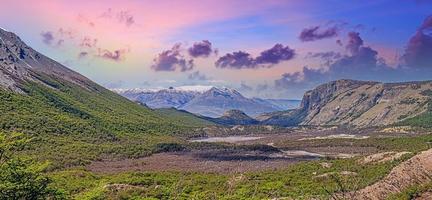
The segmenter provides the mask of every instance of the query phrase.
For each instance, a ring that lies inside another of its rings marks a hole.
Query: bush
[[[0,199],[26,199],[30,200],[37,199],[64,199],[62,192],[50,187],[51,180],[43,174],[48,164],[36,163],[30,160],[21,158],[15,156],[16,152],[22,150],[25,144],[28,140],[24,138],[22,134],[13,133],[8,136],[0,132]]]
[[[186,149],[183,145],[176,143],[161,143],[157,144],[154,151],[155,153],[168,152],[173,152],[182,151]]]

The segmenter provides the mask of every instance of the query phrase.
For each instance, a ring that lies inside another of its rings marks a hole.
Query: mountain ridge
[[[0,84],[5,88],[16,92],[25,93],[20,87],[22,83],[29,80],[34,82],[38,82],[50,87],[49,83],[44,82],[43,75],[53,76],[54,77],[63,79],[90,90],[94,90],[96,84],[87,78],[80,74],[43,55],[27,45],[14,33],[0,29],[0,61],[3,70],[0,71]]]
[[[222,116],[226,111],[233,110],[241,110],[247,114],[252,116],[256,116],[262,113],[284,110],[288,108],[293,108],[297,107],[300,101],[296,100],[274,99],[247,98],[237,91],[237,90],[226,87],[216,87],[212,86],[200,87],[200,90],[192,90],[193,86],[182,86],[188,88],[188,90],[182,89],[182,87],[171,87],[167,89],[158,89],[154,90],[150,89],[114,89],[112,90],[134,101],[138,101],[152,108],[168,108],[173,107],[177,109],[184,110],[200,115],[216,118]]]
[[[424,95],[428,91],[432,91],[432,81],[418,81],[395,83],[387,83],[342,79],[319,85],[314,89],[306,92],[298,109],[261,115],[257,118],[264,124],[281,125],[344,125],[360,127],[375,126],[383,126],[397,123],[430,111],[429,108],[431,101],[432,95]]]

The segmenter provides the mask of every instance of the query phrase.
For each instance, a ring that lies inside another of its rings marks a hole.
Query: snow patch
[[[174,87],[168,88],[164,88],[160,87],[156,88],[134,88],[130,89],[126,88],[116,88],[110,90],[117,93],[153,93],[161,91],[176,92],[190,92],[203,93],[212,89],[215,86],[197,85],[193,85],[189,86],[187,85],[185,86]]]

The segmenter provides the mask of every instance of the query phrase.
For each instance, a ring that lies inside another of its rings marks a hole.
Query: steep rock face
[[[392,124],[405,119],[418,115],[427,111],[429,103],[432,97],[426,93],[432,89],[432,82],[428,81],[420,82],[394,83],[384,83],[364,81],[346,80],[338,80],[321,85],[314,89],[305,93],[299,109],[260,116],[262,123],[287,125],[286,121],[291,121],[290,125],[348,125],[361,127],[370,126],[376,126]]]
[[[50,76],[68,81],[81,86],[87,89],[91,89],[96,85],[85,77],[65,67],[53,60],[39,53],[24,43],[18,36],[11,32],[8,32],[0,28],[0,87],[20,93],[24,93],[20,85],[29,80],[41,83],[47,86],[51,85],[43,79],[44,75]]]

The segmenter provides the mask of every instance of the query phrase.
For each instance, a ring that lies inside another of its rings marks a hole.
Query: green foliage
[[[23,149],[25,144],[28,140],[24,138],[22,134],[15,133],[8,135],[1,133],[0,134],[0,199],[27,199],[31,200],[36,199],[44,199],[48,198],[57,199],[63,199],[64,197],[61,192],[49,186],[51,180],[45,176],[44,171],[47,167],[49,163],[36,163],[31,160],[24,158],[18,157],[14,154]]]
[[[355,158],[346,160],[325,160],[331,164],[331,168],[325,168],[320,165],[320,161],[303,162],[289,166],[285,169],[254,172],[239,174],[225,174],[190,172],[130,172],[109,175],[103,174],[94,174],[81,169],[73,169],[60,172],[50,173],[56,186],[63,189],[70,195],[77,199],[262,199],[281,198],[308,199],[312,198],[327,199],[330,193],[339,191],[342,184],[346,191],[351,191],[368,185],[380,179],[388,173],[401,160],[386,163],[363,165],[358,164]],[[340,175],[337,182],[329,176],[318,177],[318,175],[342,172],[349,171],[356,175]]]
[[[0,130],[21,132],[32,136],[34,139],[26,153],[42,160],[49,160],[55,162],[50,166],[55,168],[87,164],[92,160],[100,159],[104,157],[123,157],[130,158],[150,155],[154,150],[156,144],[164,142],[179,141],[173,136],[192,132],[191,130],[200,126],[201,121],[194,122],[193,116],[178,117],[163,115],[143,106],[139,105],[97,85],[92,85],[87,88],[80,87],[71,83],[46,76],[38,75],[39,80],[47,85],[32,83],[23,84],[22,89],[28,93],[24,95],[0,89]],[[183,119],[188,122],[183,123]]]
[[[347,139],[339,138],[316,140],[304,140],[300,141],[296,140],[282,140],[274,144],[282,149],[299,149],[305,146],[312,148],[321,147],[329,148],[334,147],[344,148],[342,147],[353,148],[357,147],[362,148],[367,147],[374,148],[380,151],[407,151],[415,153],[421,151],[431,148],[432,142],[432,137],[431,133],[426,135],[414,136],[388,137],[372,137],[365,139]]]
[[[432,90],[430,89],[428,89],[423,91],[419,94],[423,94],[421,95],[432,97]]]
[[[182,145],[177,143],[159,143],[158,145],[157,143],[155,150],[153,150],[157,153],[164,152],[173,152],[185,150],[185,146]]]
[[[397,123],[397,125],[408,126],[418,127],[427,128],[432,128],[432,110],[430,110],[425,113],[419,115],[405,120],[399,123]]]
[[[406,119],[401,122],[397,123],[397,125],[408,126],[418,127],[427,128],[432,128],[432,90],[426,90],[422,92],[423,95],[428,96],[429,96],[429,101],[427,104],[428,108],[427,111],[421,114],[411,118]]]
[[[155,111],[165,118],[183,125],[194,127],[201,127],[210,125],[214,125],[216,124],[212,122],[199,117],[193,114],[186,111],[180,110],[178,110],[174,108],[162,108],[160,109],[155,109]]]
[[[417,184],[409,187],[397,194],[390,195],[387,199],[392,200],[408,200],[415,199],[421,195],[423,193],[432,191],[432,182],[428,182],[430,183],[422,184]]]
[[[97,87],[98,91],[90,91],[75,85],[65,82],[58,81],[57,91],[35,83],[26,85],[27,95],[23,95],[5,91],[0,91],[0,112],[3,114],[0,117],[0,129],[7,130],[17,130],[25,133],[40,134],[46,133],[55,134],[66,134],[89,135],[110,139],[114,139],[118,133],[149,134],[172,134],[182,130],[186,130],[185,126],[181,126],[164,118],[145,107],[138,105],[103,88]]]

